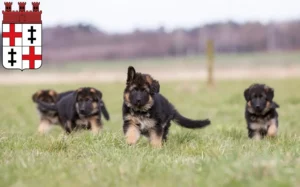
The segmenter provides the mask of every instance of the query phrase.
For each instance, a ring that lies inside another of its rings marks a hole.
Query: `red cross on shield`
[[[40,54],[36,54],[36,53],[35,49],[39,47],[31,46],[29,48],[29,54],[24,54],[22,55],[23,65],[23,69],[28,69],[26,68],[33,69],[37,69],[41,66],[41,62],[37,64],[36,65],[36,61],[41,61],[42,59],[42,55]],[[27,66],[24,62],[25,60],[29,61],[29,66]],[[24,51],[24,48],[23,49]]]
[[[9,24],[9,32],[3,32],[2,36],[4,37],[2,38],[9,38],[9,46],[15,46],[15,39],[18,38],[22,38],[22,32],[15,32],[15,24]]]

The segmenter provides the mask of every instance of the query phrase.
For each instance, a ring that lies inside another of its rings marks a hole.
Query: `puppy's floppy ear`
[[[92,88],[91,91],[92,92],[95,94],[98,100],[98,101],[102,99],[102,92],[96,89]]]
[[[272,101],[274,97],[274,89],[270,87],[265,85],[264,88],[267,98],[267,100]]]
[[[104,101],[101,99],[102,100],[98,101],[99,103],[98,104],[100,108],[100,110],[102,113],[104,117],[107,121],[110,119],[110,116],[106,108]]]
[[[57,100],[58,94],[56,91],[51,89],[51,90],[48,91],[48,93],[54,100],[55,102]]]
[[[244,97],[246,101],[249,101],[250,99],[250,89],[248,88],[244,90]]]
[[[160,89],[160,85],[158,81],[157,80],[153,80],[150,86],[150,90],[151,94],[158,93],[159,93]]]
[[[150,93],[152,94],[157,93],[159,93],[160,89],[160,85],[158,81],[152,78],[151,75],[147,74],[143,74],[146,81],[149,85],[150,89]]]
[[[32,96],[32,100],[33,102],[37,102],[37,99],[42,92],[42,90],[35,92]]]
[[[280,104],[279,106],[276,102],[273,101],[271,105],[271,107],[275,109],[276,108],[280,108]]]
[[[103,112],[102,113],[106,120],[109,120],[110,118],[109,114],[106,108],[104,101],[102,99],[103,95],[101,91],[94,89],[95,91],[96,97],[97,95],[98,103],[98,107],[99,113]]]
[[[134,78],[136,73],[135,69],[133,68],[135,67],[129,66],[128,69],[127,75],[127,79],[126,84],[130,84]]]

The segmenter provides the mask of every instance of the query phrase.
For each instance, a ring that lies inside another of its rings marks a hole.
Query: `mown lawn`
[[[198,186],[206,187],[211,186],[273,186],[300,186],[300,80],[295,79],[291,80],[269,80],[264,82],[275,88],[275,101],[280,104],[279,115],[280,124],[278,139],[266,139],[260,142],[248,140],[244,116],[244,104],[243,91],[252,81],[228,81],[218,82],[216,88],[212,90],[206,89],[204,82],[161,82],[161,91],[177,108],[184,115],[191,118],[211,118],[212,125],[200,130],[191,130],[182,128],[173,123],[170,129],[169,140],[162,149],[154,149],[150,147],[146,139],[142,138],[136,146],[126,146],[122,132],[121,106],[124,83],[107,84],[67,85],[0,86],[0,186],[28,186],[32,187],[63,186],[123,186],[127,187],[140,186],[144,187],[152,186],[158,187],[177,186],[181,187]],[[76,88],[81,86],[94,86],[103,92],[105,101],[111,116],[111,122],[104,121],[105,129],[101,135],[93,136],[89,131],[79,132],[69,136],[65,136],[61,128],[57,126],[46,136],[37,135],[38,117],[34,105],[31,100],[32,93],[41,88],[53,88],[59,91]]]

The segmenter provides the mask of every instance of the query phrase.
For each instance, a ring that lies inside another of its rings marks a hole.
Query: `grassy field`
[[[38,117],[30,96],[38,89],[50,87],[60,91],[77,88],[84,85],[56,85],[0,86],[0,96],[1,100],[0,111],[0,187],[11,186],[15,187],[24,186],[36,187],[65,186],[110,186],[127,187],[140,186],[145,187],[152,186],[158,187],[217,186],[259,186],[263,187],[270,186],[300,186],[300,95],[300,79],[291,79],[289,80],[268,80],[264,82],[275,88],[275,101],[280,104],[279,115],[280,128],[278,138],[255,142],[248,139],[244,117],[244,106],[243,91],[252,81],[220,81],[214,90],[206,89],[204,82],[161,82],[161,91],[177,108],[184,115],[191,118],[211,118],[212,125],[200,130],[191,130],[182,128],[173,123],[170,129],[169,140],[162,149],[154,149],[150,147],[146,139],[142,138],[136,146],[126,146],[121,129],[122,125],[121,111],[122,95],[124,85],[119,83],[111,84],[106,83],[85,85],[94,86],[103,92],[105,101],[111,116],[111,122],[104,121],[104,132],[96,137],[87,131],[79,132],[69,136],[64,136],[62,129],[56,125],[47,136],[37,135]]]

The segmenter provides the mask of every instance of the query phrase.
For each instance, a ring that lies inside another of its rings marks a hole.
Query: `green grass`
[[[161,91],[177,108],[184,115],[191,118],[210,118],[213,124],[205,129],[197,130],[192,130],[181,128],[173,123],[170,129],[169,140],[162,149],[153,149],[143,137],[136,146],[126,146],[122,132],[122,126],[121,111],[123,84],[87,84],[100,89],[103,93],[106,104],[111,116],[111,122],[104,121],[105,130],[102,134],[95,136],[86,131],[75,133],[69,136],[64,136],[62,129],[57,126],[46,136],[37,135],[38,118],[37,113],[31,99],[32,93],[41,88],[53,88],[59,91],[76,88],[84,85],[68,85],[0,86],[0,96],[1,100],[0,111],[0,186],[28,186],[33,187],[46,186],[123,186],[127,187],[140,186],[146,187],[189,186],[262,186],[300,186],[300,177],[300,80],[295,79],[291,80],[269,80],[264,82],[275,88],[275,101],[280,104],[279,115],[279,136],[274,139],[268,139],[258,142],[248,140],[244,116],[244,106],[243,91],[252,81],[228,81],[218,82],[215,90],[207,90],[203,82],[161,82]]]

